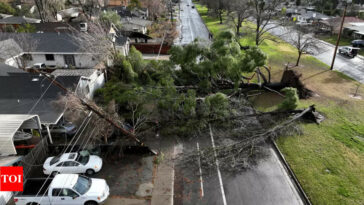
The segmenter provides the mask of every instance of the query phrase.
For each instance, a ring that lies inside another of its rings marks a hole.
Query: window
[[[74,197],[78,197],[79,195],[72,190],[70,189],[64,189],[66,188],[62,189],[62,190],[59,196],[63,196]]]
[[[92,180],[90,178],[82,176],[79,176],[79,177],[76,183],[73,188],[75,190],[78,192],[82,195],[86,193],[90,188],[92,183]]]
[[[54,61],[55,59],[53,54],[47,54],[45,55],[46,61]]]
[[[61,157],[53,157],[50,162],[50,165],[52,165],[58,162],[59,162],[60,158]]]
[[[63,163],[63,166],[66,167],[79,166],[79,163],[71,161],[67,161]]]
[[[61,192],[61,189],[53,189],[52,192],[52,196],[60,196]]]

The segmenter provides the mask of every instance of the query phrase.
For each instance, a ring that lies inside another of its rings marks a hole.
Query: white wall
[[[45,57],[45,54],[32,54],[32,56],[33,60],[28,63],[29,65],[33,65],[37,63],[44,63],[48,66],[65,67],[64,55],[62,54],[55,54],[54,57],[54,61],[47,61]],[[92,55],[82,54],[76,54],[74,55],[76,67],[83,68],[89,68],[93,67],[97,64],[97,60],[93,60]]]
[[[125,45],[121,46],[116,46],[116,49],[124,56],[128,56],[130,48],[130,43],[128,40]]]
[[[96,90],[102,87],[105,83],[105,75],[101,71],[95,70],[95,71],[91,76],[87,78],[85,77],[81,77],[76,91],[77,95],[83,98],[92,99],[94,94]]]

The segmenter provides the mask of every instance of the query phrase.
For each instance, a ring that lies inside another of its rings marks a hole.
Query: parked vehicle
[[[44,178],[28,179],[24,181],[23,191],[19,192],[14,195],[14,201],[16,205],[87,205],[95,205],[103,203],[109,197],[109,187],[104,179],[88,178],[88,177],[75,174],[60,174],[52,178]]]
[[[70,122],[64,121],[60,121],[58,124],[51,126],[50,127],[51,134],[65,134],[69,136],[73,136],[77,131],[77,126],[73,124]],[[46,133],[47,131],[45,128],[43,132]]]
[[[353,47],[364,47],[364,40],[359,40],[361,39],[357,40],[353,40],[352,43]]]
[[[98,156],[94,155],[90,155],[88,151],[80,151],[82,152],[65,153],[60,156],[52,157],[47,158],[43,166],[43,170],[44,174],[48,175],[52,175],[54,176],[60,173],[74,174],[79,173],[86,173],[87,175],[91,175],[95,173],[100,171],[102,167],[102,159]]]
[[[354,58],[358,53],[359,48],[349,47],[350,46],[347,46],[339,48],[339,51],[337,51],[341,54]]]

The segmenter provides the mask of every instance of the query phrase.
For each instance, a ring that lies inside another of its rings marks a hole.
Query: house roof
[[[9,76],[19,74],[26,73],[26,72],[18,68],[10,66],[6,64],[2,63],[0,63],[0,76]]]
[[[89,77],[97,70],[92,68],[85,68],[83,69],[56,69],[54,72],[50,73],[56,77],[61,76],[80,76]]]
[[[344,26],[345,29],[349,29],[354,31],[355,33],[359,34],[364,35],[364,22],[359,22],[361,23],[357,22],[359,23],[349,23]]]
[[[63,114],[64,107],[61,105],[56,105],[54,101],[58,100],[60,96],[66,93],[61,89],[42,76],[26,73],[25,74],[13,76],[0,76],[0,114],[35,114],[39,116],[42,124],[56,124]],[[60,76],[55,79],[66,87],[75,90],[80,78],[79,76]],[[8,91],[11,87],[11,92]]]
[[[63,22],[45,22],[43,23],[33,23],[30,25],[34,26],[37,33],[59,33],[57,32],[64,33],[71,33],[73,28],[77,30],[80,31],[80,23],[82,22],[71,22],[67,23]]]
[[[40,128],[40,121],[38,116],[36,115],[31,115],[26,114],[22,115],[0,115],[0,147],[1,147],[0,151],[0,155],[4,156],[17,154],[13,140],[15,134],[19,129],[21,127],[26,123],[27,124],[26,128],[31,128],[35,129]]]
[[[122,18],[121,20],[123,27],[125,23],[126,24],[132,24],[142,26],[150,26],[152,23],[152,21],[147,20],[139,18],[134,17],[130,18],[129,17],[127,18]]]
[[[10,33],[0,33],[0,37],[3,39],[5,38],[12,39],[16,42],[22,47],[25,52],[31,52],[52,53],[73,53],[82,52],[80,44],[76,41],[72,35],[67,33]],[[28,45],[21,42],[24,39],[28,39],[26,40],[34,43],[34,46],[31,46],[28,48],[25,47],[30,45]],[[1,57],[1,51],[0,54]]]
[[[17,24],[34,23],[38,23],[42,21],[39,19],[30,18],[22,16],[11,16],[9,17],[5,17],[7,18],[0,19],[0,24]]]
[[[329,19],[330,17],[321,13],[313,11],[306,11],[305,13],[301,13],[301,16],[307,19],[319,19],[323,20],[325,19]]]

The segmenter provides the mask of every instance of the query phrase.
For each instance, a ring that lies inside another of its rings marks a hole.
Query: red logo
[[[23,191],[23,167],[0,167],[0,178],[1,176],[0,185],[0,191]]]

